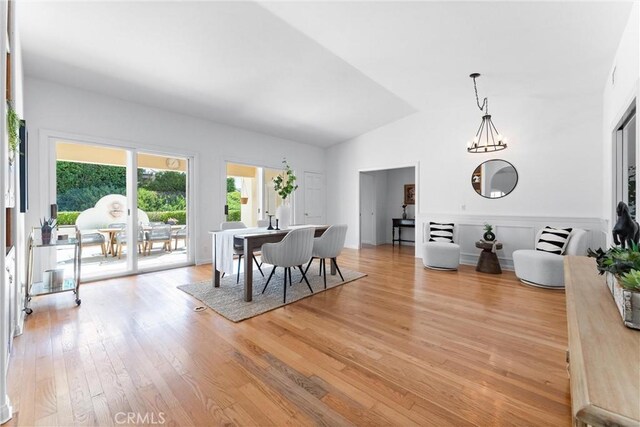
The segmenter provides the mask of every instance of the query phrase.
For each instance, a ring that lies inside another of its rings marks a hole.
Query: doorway
[[[82,249],[81,264],[82,280],[92,280],[146,271],[170,268],[190,264],[193,258],[190,241],[193,230],[189,222],[191,200],[189,181],[191,159],[183,156],[140,151],[136,149],[65,140],[55,140],[55,188],[59,233],[73,233],[76,226],[82,236]],[[73,268],[73,251],[68,249],[57,251],[55,259],[58,268]]]
[[[359,193],[360,213],[360,245],[375,245],[394,244],[393,239],[402,239],[402,245],[413,245],[415,241],[415,228],[408,227],[393,228],[394,220],[405,219],[412,220],[407,223],[415,222],[417,186],[417,166],[412,166],[375,170],[360,171],[360,189]],[[405,194],[409,195],[409,200],[406,200]]]

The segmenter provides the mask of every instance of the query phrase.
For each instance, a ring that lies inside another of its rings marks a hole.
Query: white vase
[[[287,229],[291,223],[291,208],[289,204],[285,202],[285,203],[278,207],[276,211],[276,218],[279,220],[278,225],[280,229]]]

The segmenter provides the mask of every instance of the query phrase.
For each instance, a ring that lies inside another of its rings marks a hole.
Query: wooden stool
[[[493,242],[477,241],[475,245],[477,248],[482,249],[476,268],[476,271],[485,273],[494,274],[501,274],[502,272],[498,257],[496,253],[492,252],[493,246]],[[502,249],[503,245],[500,243],[496,243],[496,250]]]

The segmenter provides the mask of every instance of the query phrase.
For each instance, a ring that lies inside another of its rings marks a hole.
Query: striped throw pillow
[[[563,229],[546,226],[543,230],[536,245],[536,250],[561,255],[563,254],[568,243],[572,228]]]
[[[429,242],[440,242],[453,243],[453,235],[454,223],[442,223],[430,222],[430,235]]]

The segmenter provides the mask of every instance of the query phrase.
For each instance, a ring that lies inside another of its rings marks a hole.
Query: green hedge
[[[146,212],[151,222],[162,222],[166,223],[169,218],[173,218],[178,220],[178,224],[186,224],[186,210],[180,210],[178,211]],[[76,211],[68,211],[64,212],[58,212],[58,225],[75,225],[76,220],[80,213]]]
[[[145,212],[148,216],[150,222],[162,222],[166,223],[169,218],[172,218],[178,220],[178,224],[182,225],[186,224],[186,210],[180,210],[178,211],[173,211],[151,212]]]
[[[57,221],[59,225],[75,225],[76,220],[80,213],[81,212],[75,211],[69,211],[65,212],[58,212],[58,214]]]

